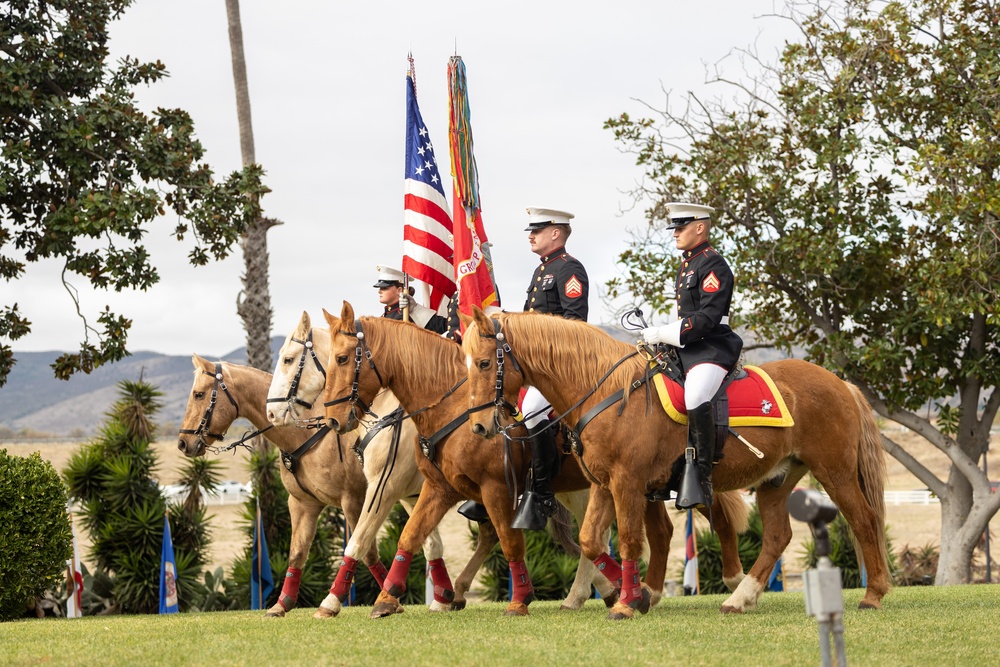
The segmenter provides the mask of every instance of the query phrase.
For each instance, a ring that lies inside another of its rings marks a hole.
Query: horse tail
[[[549,524],[552,536],[555,541],[566,553],[572,557],[579,557],[582,552],[580,546],[574,538],[573,533],[573,517],[570,511],[561,503],[557,501],[555,513],[550,517]]]
[[[748,530],[749,526],[750,507],[744,500],[741,493],[737,491],[726,491],[715,494],[715,498],[719,504],[719,509],[724,513],[727,518],[729,523],[737,534],[743,534]]]
[[[885,512],[884,485],[887,474],[884,450],[882,444],[882,437],[871,407],[859,389],[854,385],[845,381],[854,396],[858,409],[861,426],[861,434],[858,446],[858,477],[863,494],[870,507],[874,510],[877,520],[877,541],[884,564],[889,562],[885,539]],[[860,560],[862,551],[855,545]]]

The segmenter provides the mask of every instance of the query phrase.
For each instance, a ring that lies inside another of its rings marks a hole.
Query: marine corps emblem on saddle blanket
[[[729,422],[731,426],[753,426],[790,427],[795,424],[780,393],[771,378],[761,368],[754,366],[745,366],[746,376],[731,382],[726,391],[729,404]],[[688,420],[684,400],[684,390],[681,385],[662,374],[656,374],[653,379],[661,404],[670,418],[679,423],[686,424]]]

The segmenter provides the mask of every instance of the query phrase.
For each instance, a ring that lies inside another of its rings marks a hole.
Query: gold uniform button
[[[534,303],[536,299],[533,297],[532,296],[531,303]]]

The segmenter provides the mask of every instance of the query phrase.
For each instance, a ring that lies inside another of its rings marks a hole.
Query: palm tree
[[[266,235],[269,228],[282,223],[274,218],[259,217],[248,226],[241,239],[244,261],[243,288],[237,298],[237,311],[243,321],[247,336],[247,365],[269,372],[272,368],[270,340],[273,313],[270,302],[269,289],[269,261]],[[242,160],[244,166],[255,163],[255,156],[248,86],[239,5],[239,0],[226,0],[228,22],[237,104]]]

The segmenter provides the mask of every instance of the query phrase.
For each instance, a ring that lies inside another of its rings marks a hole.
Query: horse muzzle
[[[185,439],[181,438],[178,443],[178,449],[188,457],[195,458],[203,456],[206,452],[206,443],[202,438],[198,438],[196,441],[188,442]]]
[[[475,422],[472,427],[473,433],[484,438],[493,438],[497,433],[496,425],[494,424],[489,427],[479,422]]]

